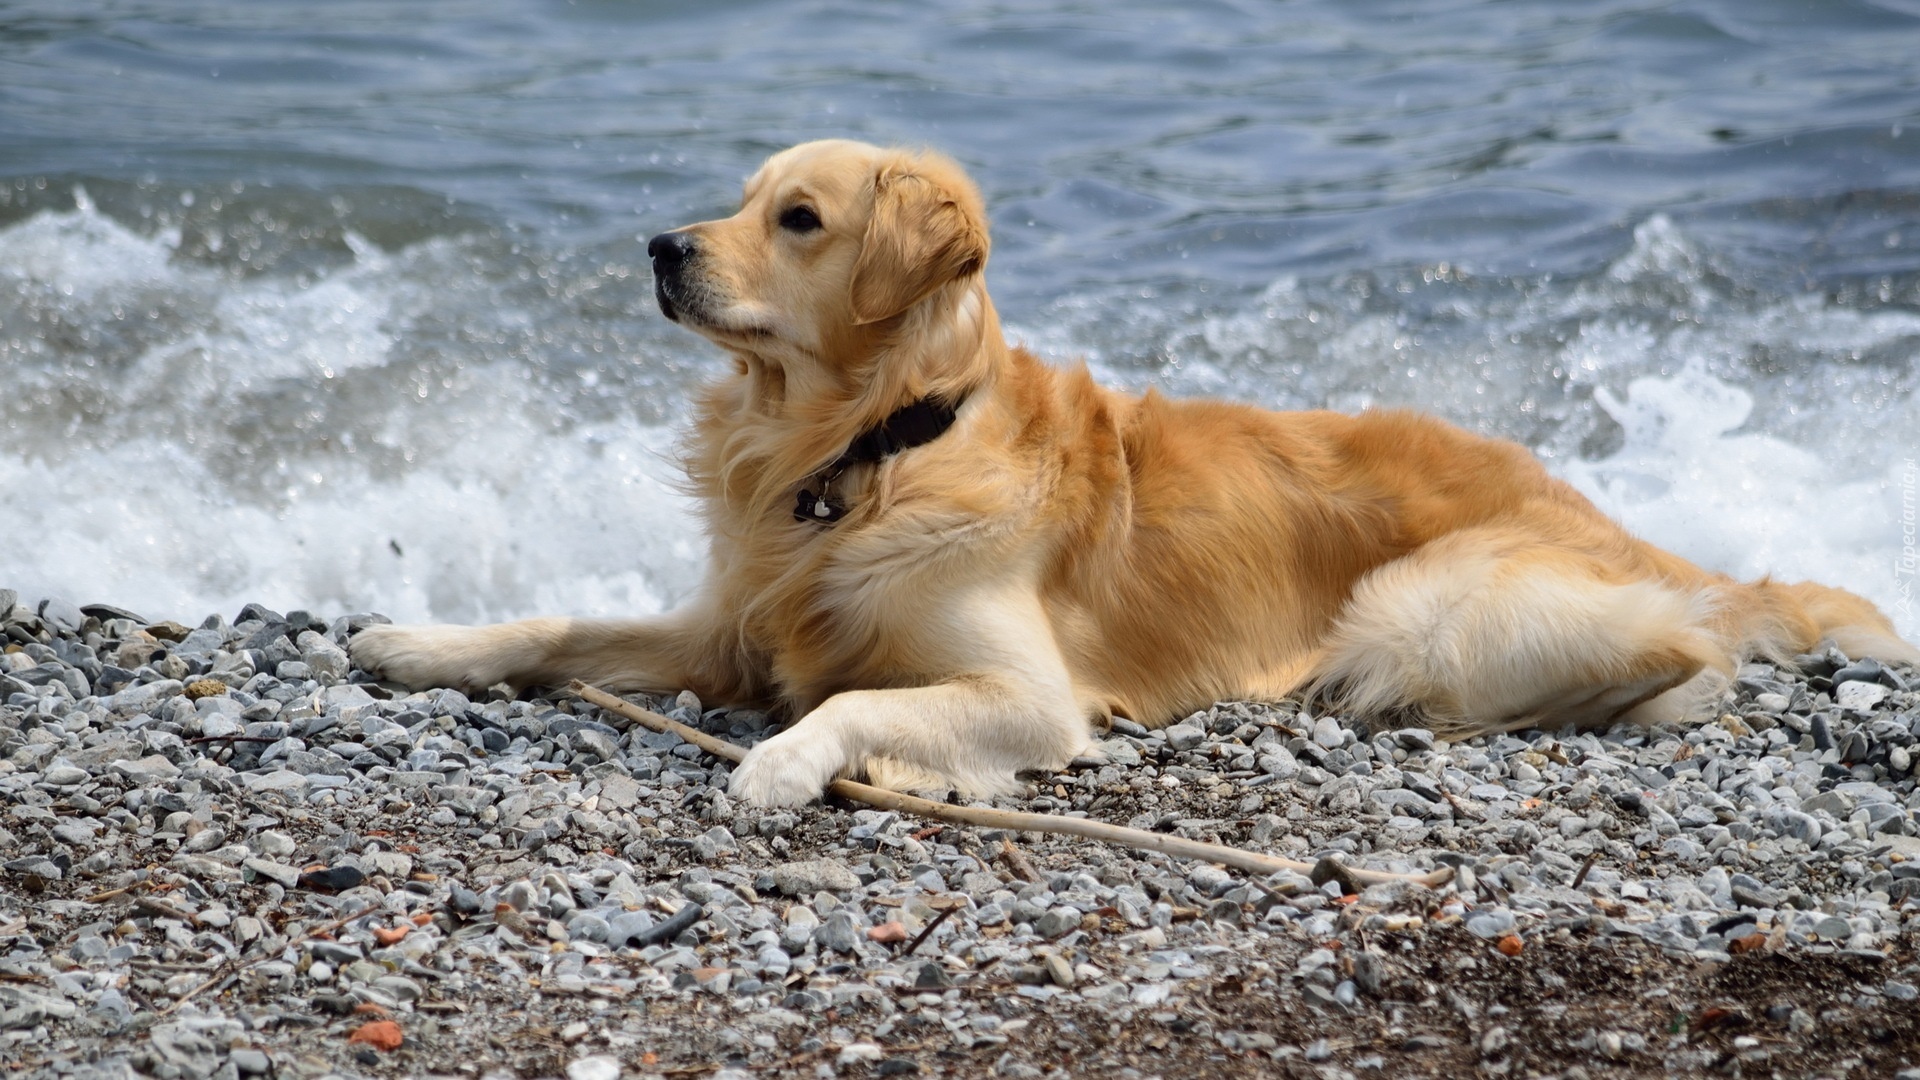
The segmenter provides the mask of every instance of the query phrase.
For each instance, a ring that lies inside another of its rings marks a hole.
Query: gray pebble
[[[1476,913],[1467,920],[1467,929],[1480,938],[1491,940],[1499,938],[1511,932],[1517,923],[1512,912],[1502,907]]]
[[[1076,908],[1064,905],[1045,911],[1034,923],[1034,929],[1041,937],[1051,940],[1062,936],[1078,928],[1083,914]]]
[[[1312,741],[1323,748],[1332,749],[1344,746],[1349,733],[1331,716],[1323,716],[1314,720],[1312,730]]]
[[[1191,750],[1200,745],[1207,738],[1207,730],[1201,725],[1190,721],[1168,726],[1163,732],[1168,746],[1176,752],[1182,752]]]
[[[60,764],[47,769],[42,775],[42,785],[52,787],[74,787],[85,783],[92,778],[85,769],[70,765]]]
[[[814,939],[822,949],[843,953],[855,953],[861,935],[850,914],[842,908],[832,913],[814,932]]]
[[[859,880],[850,869],[841,862],[824,859],[814,859],[786,863],[776,866],[771,871],[775,887],[782,893],[791,896],[801,896],[821,892],[846,892],[859,888]]]

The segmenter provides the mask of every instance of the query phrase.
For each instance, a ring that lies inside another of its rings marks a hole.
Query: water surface
[[[1897,564],[1919,440],[1920,3],[1195,3],[858,5],[821,2],[609,3],[328,4],[48,3],[0,8],[0,523],[0,584],[186,619],[246,601],[446,620],[658,609],[685,592],[700,570],[702,544],[665,457],[693,384],[718,370],[716,353],[654,311],[643,240],[663,228],[729,212],[741,181],[767,153],[806,137],[846,136],[943,148],[975,173],[995,215],[990,284],[1013,333],[1058,360],[1086,356],[1109,381],[1297,407],[1419,404],[1476,430],[1520,439],[1644,535],[1721,570],[1834,580],[1869,594],[1920,634]]]

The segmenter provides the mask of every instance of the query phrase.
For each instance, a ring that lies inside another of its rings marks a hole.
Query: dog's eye
[[[822,223],[813,209],[803,205],[797,205],[786,210],[779,219],[780,226],[787,230],[798,233],[806,233],[823,228]]]

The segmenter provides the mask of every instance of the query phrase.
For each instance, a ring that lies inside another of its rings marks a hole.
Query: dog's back
[[[1124,468],[1086,470],[1109,478],[1100,507],[1063,550],[1048,594],[1070,665],[1116,713],[1154,724],[1233,697],[1279,698],[1308,688],[1362,714],[1405,711],[1452,732],[1479,731],[1558,721],[1601,722],[1639,710],[1640,720],[1673,718],[1749,655],[1785,660],[1828,639],[1849,651],[1899,661],[1920,659],[1870,603],[1843,591],[1813,584],[1739,583],[1633,538],[1521,448],[1406,411],[1273,413],[1224,403],[1117,398],[1063,373],[1064,392],[1084,399],[1078,409],[1108,415]],[[1097,444],[1084,438],[1072,453],[1089,460]]]

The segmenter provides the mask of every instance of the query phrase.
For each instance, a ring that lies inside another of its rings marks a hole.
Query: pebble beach
[[[1224,703],[1157,732],[1118,720],[1090,755],[995,806],[1105,821],[1309,861],[1408,873],[1453,868],[1448,884],[1351,887],[1337,874],[1255,876],[1071,838],[943,825],[838,801],[767,813],[727,797],[728,765],[565,694],[410,692],[353,669],[343,644],[377,616],[246,608],[191,626],[0,590],[0,1054],[11,1075],[42,1077],[455,1076],[655,1077],[1082,1076],[1920,1076],[1919,674],[1828,651],[1787,668],[1745,665],[1710,721],[1676,728],[1536,731],[1456,742],[1279,705]],[[764,713],[713,708],[685,694],[628,700],[746,747],[775,728]]]

